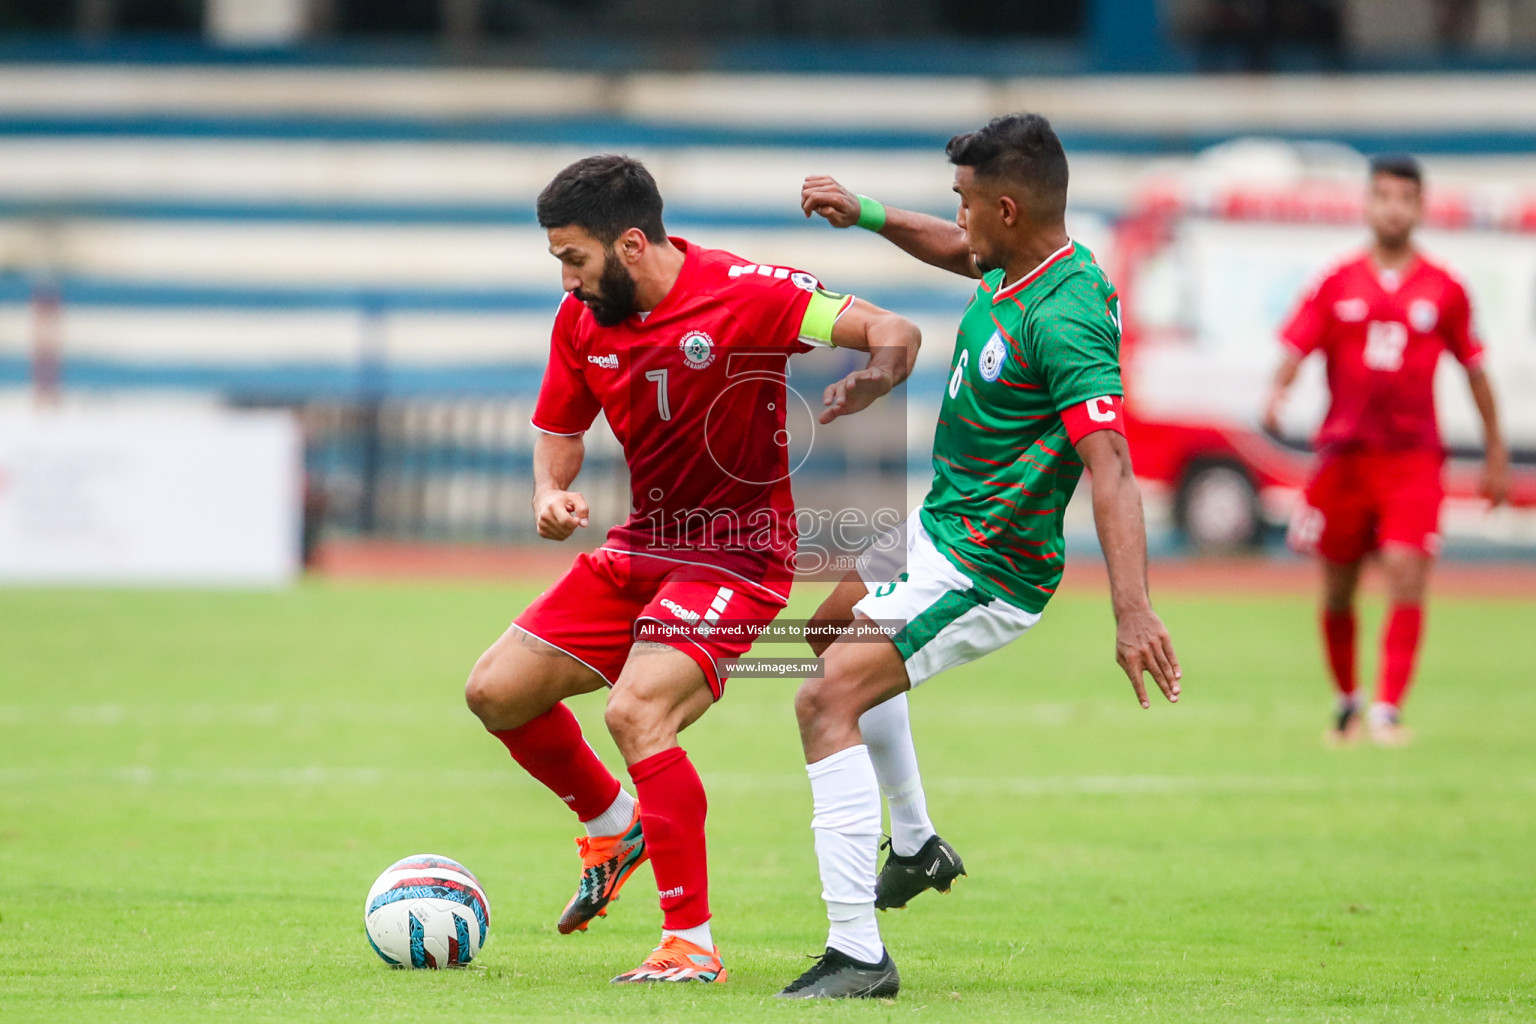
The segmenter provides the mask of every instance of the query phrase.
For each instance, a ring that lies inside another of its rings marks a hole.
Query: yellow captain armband
[[[821,347],[835,347],[832,335],[837,321],[855,301],[854,296],[840,294],[818,287],[812,293],[804,314],[799,332],[799,341]]]

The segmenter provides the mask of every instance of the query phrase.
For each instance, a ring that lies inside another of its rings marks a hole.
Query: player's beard
[[[580,289],[575,290],[575,296],[587,305],[598,324],[604,327],[613,327],[620,324],[637,311],[636,286],[635,282],[621,262],[611,253],[605,252],[603,271],[599,281],[599,289],[596,295],[585,293]]]
[[[1393,225],[1384,229],[1378,228],[1375,232],[1376,243],[1380,248],[1389,252],[1403,252],[1411,246],[1411,242],[1413,229],[1411,225],[1405,228],[1401,228]]]

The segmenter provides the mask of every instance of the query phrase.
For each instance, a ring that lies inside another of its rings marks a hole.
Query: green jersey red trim
[[[1119,310],[1116,292],[1086,248],[1070,242],[1018,281],[1004,287],[1002,270],[986,274],[962,317],[935,436],[933,485],[919,515],[938,549],[981,590],[1031,612],[1040,612],[1058,586],[1064,564],[1063,515],[1083,469],[1073,444],[1094,429],[1116,429],[1120,421]]]
[[[993,295],[992,300],[994,304],[1006,298],[1011,298],[1028,285],[1042,276],[1053,266],[1071,255],[1076,244],[1069,240],[1067,244],[1050,255],[1037,267],[1012,284],[998,289]]]

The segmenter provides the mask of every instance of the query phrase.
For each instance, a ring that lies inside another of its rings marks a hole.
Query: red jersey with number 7
[[[1401,272],[1379,271],[1367,253],[1343,263],[1322,278],[1303,299],[1280,333],[1285,344],[1301,357],[1320,350],[1324,353],[1331,401],[1316,441],[1319,452],[1443,450],[1436,417],[1433,387],[1440,356],[1448,351],[1468,369],[1478,365],[1484,350],[1475,333],[1467,290],[1452,273],[1416,254]]]
[[[583,303],[568,294],[556,315],[549,360],[531,422],[540,431],[561,435],[583,434],[601,411],[622,446],[630,475],[631,515],[606,537],[603,548],[647,557],[633,559],[632,571],[643,574],[649,561],[660,574],[682,563],[709,565],[788,597],[796,545],[790,458],[793,430],[804,428],[810,408],[788,387],[788,358],[816,346],[830,346],[833,325],[854,299],[824,290],[813,275],[789,268],[753,264],[726,251],[706,249],[673,237],[685,259],[675,284],[656,309],[612,327],[601,327]]]

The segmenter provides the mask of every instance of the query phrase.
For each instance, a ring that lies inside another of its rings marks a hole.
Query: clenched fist
[[[534,503],[538,533],[543,538],[561,541],[567,538],[579,527],[589,526],[589,507],[581,493],[561,490],[551,490],[535,496]]]
[[[822,216],[834,227],[847,228],[857,224],[860,213],[860,203],[858,197],[839,184],[835,179],[822,175],[805,178],[802,188],[802,209],[807,219],[814,214]]]

